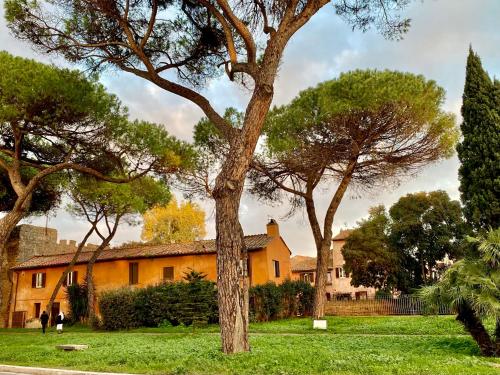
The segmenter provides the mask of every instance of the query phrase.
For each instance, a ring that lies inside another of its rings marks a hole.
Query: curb
[[[16,366],[4,365],[0,364],[0,372],[5,372],[15,374],[43,375],[137,375],[135,374],[114,373],[92,372],[73,370],[57,369],[32,367]]]

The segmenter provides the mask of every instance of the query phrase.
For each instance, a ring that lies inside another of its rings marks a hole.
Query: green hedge
[[[301,281],[292,281],[288,280],[278,286],[272,282],[250,288],[250,314],[251,320],[258,321],[266,321],[279,319],[298,316],[311,315],[313,302],[314,288],[308,283]]]
[[[101,295],[99,303],[103,328],[109,330],[126,329],[143,326],[148,327],[157,327],[167,322],[173,325],[185,325],[213,323],[218,322],[217,294],[214,283],[199,279],[195,279],[187,282],[166,283],[139,289],[124,288],[106,292]]]

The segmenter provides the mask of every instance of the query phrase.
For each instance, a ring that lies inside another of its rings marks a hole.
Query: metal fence
[[[333,300],[326,303],[325,308],[326,315],[360,316],[365,315],[369,316],[380,315],[426,315],[431,314],[448,315],[453,313],[448,306],[443,304],[436,308],[432,308],[418,297],[411,295],[405,295],[395,298],[386,296],[382,297],[353,300]]]

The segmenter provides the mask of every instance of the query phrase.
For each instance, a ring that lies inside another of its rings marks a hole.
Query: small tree
[[[206,234],[205,225],[205,212],[195,203],[189,201],[178,204],[174,197],[166,206],[156,206],[150,209],[143,214],[143,227],[141,237],[144,240],[155,243],[190,242],[203,239]]]
[[[373,287],[380,290],[389,290],[397,286],[398,279],[397,276],[399,271],[404,272],[400,264],[400,256],[390,244],[388,235],[390,230],[390,219],[384,206],[370,207],[368,219],[360,221],[357,226],[349,235],[341,251],[345,262],[344,267],[346,272],[351,275],[351,284],[355,286],[360,286]]]
[[[93,217],[98,217],[101,225],[94,230],[102,242],[93,252],[87,263],[86,282],[88,294],[88,317],[91,324],[95,323],[95,286],[93,278],[93,268],[101,253],[107,248],[114,237],[120,222],[126,222],[132,225],[137,223],[137,215],[141,214],[154,205],[167,203],[171,196],[167,186],[150,178],[143,178],[135,180],[127,184],[116,185],[105,182],[99,182],[91,178],[80,178],[71,189],[71,196],[75,203],[70,208],[74,215],[85,218],[91,223]]]
[[[436,306],[444,302],[457,312],[457,320],[461,322],[477,343],[483,356],[500,356],[500,331],[498,323],[500,319],[500,229],[488,231],[486,237],[470,240],[479,244],[480,258],[467,258],[455,263],[444,275],[441,281],[434,285],[423,288],[420,293],[423,299]],[[483,324],[484,319],[489,317],[496,319],[497,323],[495,332],[496,342],[492,338]]]
[[[225,354],[249,350],[248,335],[248,314],[240,285],[241,271],[239,267],[244,245],[243,232],[237,216],[245,178],[268,111],[273,98],[275,80],[287,43],[322,7],[331,2],[340,16],[356,27],[365,30],[375,24],[387,38],[398,38],[409,29],[409,20],[400,18],[399,13],[409,0],[344,0],[266,1],[258,0],[246,2],[226,0],[174,1],[56,1],[5,0],[7,23],[17,37],[29,41],[45,52],[59,53],[71,61],[81,61],[96,69],[112,66],[147,80],[166,91],[183,97],[199,107],[224,137],[231,151],[223,161],[212,194],[216,207],[218,289],[222,346]],[[208,99],[200,93],[210,79],[225,74],[229,80],[249,88],[251,92],[241,129],[235,129],[214,108]]]
[[[464,206],[465,215],[471,225],[476,229],[486,230],[490,227],[495,228],[500,227],[500,194],[499,190],[500,162],[500,85],[498,81],[492,81],[483,68],[479,57],[470,48],[466,69],[466,78],[463,96],[462,114],[463,120],[461,127],[463,139],[457,148],[458,154],[461,164],[459,172],[461,199]]]
[[[348,187],[351,183],[365,189],[387,181],[393,181],[410,174],[431,163],[450,156],[457,138],[457,132],[453,115],[441,109],[444,98],[444,90],[431,81],[409,73],[365,70],[341,74],[338,78],[302,92],[288,105],[276,108],[269,114],[266,127],[266,151],[253,162],[253,192],[264,199],[279,200],[282,193],[290,194],[290,201],[295,208],[305,206],[317,249],[317,274],[315,286],[314,318],[323,316],[329,254],[332,238],[332,226],[336,212]],[[317,187],[334,181],[339,183],[331,196],[322,225],[317,215],[314,193]]]

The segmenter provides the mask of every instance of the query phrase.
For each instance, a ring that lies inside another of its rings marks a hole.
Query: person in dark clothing
[[[49,320],[49,315],[45,312],[47,311],[43,311],[41,315],[40,316],[40,321],[42,325],[42,330],[45,335],[46,328]]]

